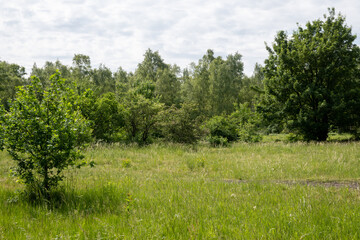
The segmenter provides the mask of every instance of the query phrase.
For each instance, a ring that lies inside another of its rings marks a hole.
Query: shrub
[[[75,165],[76,161],[83,158],[80,148],[89,138],[90,134],[89,124],[83,117],[79,110],[78,103],[79,97],[74,93],[73,89],[65,85],[65,80],[60,77],[60,73],[56,72],[50,79],[51,84],[49,88],[45,89],[38,78],[32,77],[30,85],[24,87],[20,87],[15,99],[11,104],[9,112],[5,113],[2,118],[3,124],[3,139],[5,147],[17,164],[14,170],[15,174],[28,186],[38,186],[41,192],[46,196],[50,189],[57,186],[59,181],[63,179],[62,171],[70,165]]]
[[[259,132],[261,119],[259,114],[251,109],[248,103],[244,103],[246,104],[242,104],[238,105],[236,111],[232,113],[230,117],[231,121],[235,123],[237,127],[237,129],[238,139],[245,142],[259,142],[262,138],[262,137]]]
[[[181,108],[172,107],[168,109],[161,112],[161,120],[158,126],[161,130],[162,136],[167,140],[172,142],[181,143],[186,143],[191,144],[195,143],[199,140],[201,133],[199,125],[198,115],[197,110],[194,104],[185,103],[181,105]]]
[[[149,143],[153,134],[155,129],[155,125],[159,117],[159,112],[163,109],[163,104],[159,103],[158,99],[149,99],[140,94],[129,92],[124,100],[124,109],[125,129],[127,136],[128,141],[132,142],[136,142],[141,145]]]
[[[237,130],[237,126],[233,120],[228,117],[224,116],[215,116],[208,120],[205,126],[207,129],[209,133],[208,140],[211,144],[215,146],[218,145],[226,145],[231,142],[237,140],[238,136]]]

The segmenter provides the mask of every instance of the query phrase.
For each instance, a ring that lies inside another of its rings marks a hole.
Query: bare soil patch
[[[331,180],[327,181],[313,180],[242,180],[228,179],[223,180],[226,182],[233,183],[249,183],[253,182],[258,183],[273,183],[278,184],[295,185],[299,185],[318,186],[329,187],[344,188],[355,189],[360,190],[360,183],[356,181],[341,181]]]

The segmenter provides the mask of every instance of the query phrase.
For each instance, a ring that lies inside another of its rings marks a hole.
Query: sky
[[[0,60],[18,64],[26,68],[27,73],[31,73],[31,68],[35,62],[39,68],[47,61],[59,60],[66,65],[71,65],[74,54],[84,54],[90,56],[92,67],[98,67],[101,63],[115,72],[120,66],[127,71],[134,71],[147,49],[158,51],[166,63],[178,65],[182,68],[188,67],[191,62],[198,62],[209,48],[214,51],[216,56],[225,56],[239,52],[243,57],[244,73],[251,76],[256,62],[262,64],[268,55],[265,46],[265,42],[271,45],[277,32],[283,29],[290,34],[297,28],[297,23],[303,26],[309,21],[323,18],[329,7],[335,7],[336,11],[346,16],[346,24],[352,27],[352,33],[360,35],[360,1],[355,0],[236,0],[58,0],[0,0]],[[360,46],[358,38],[355,43]]]

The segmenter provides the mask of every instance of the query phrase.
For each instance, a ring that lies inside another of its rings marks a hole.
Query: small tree
[[[127,95],[127,96],[124,100],[124,109],[125,129],[127,133],[127,137],[129,141],[135,141],[141,145],[149,143],[155,129],[155,125],[158,120],[159,113],[163,108],[163,104],[159,103],[158,98],[149,99],[140,94],[135,93],[131,91]]]
[[[60,73],[58,71],[50,77],[51,86],[45,90],[38,77],[32,77],[30,85],[19,88],[16,98],[11,104],[10,110],[2,115],[3,127],[3,139],[5,148],[16,162],[15,173],[23,182],[29,186],[37,186],[41,192],[45,195],[63,179],[62,171],[70,165],[74,165],[78,159],[83,157],[79,149],[83,144],[90,134],[89,124],[83,117],[78,109],[78,98],[73,89],[66,86],[64,79],[60,77]]]
[[[201,135],[199,114],[195,105],[190,103],[183,103],[180,108],[173,106],[165,110],[160,113],[161,117],[157,127],[160,128],[163,136],[165,140],[173,142],[182,143],[194,144],[200,139]]]
[[[208,140],[211,144],[215,146],[220,145],[226,145],[230,142],[236,141],[238,137],[237,130],[237,126],[235,122],[227,116],[222,115],[220,116],[215,116],[208,120],[205,127],[206,127],[209,133]]]
[[[261,119],[259,113],[255,111],[252,110],[248,102],[243,104],[239,104],[236,108],[236,112],[235,110],[230,116],[231,121],[235,123],[237,127],[238,140],[246,142],[259,142],[262,138],[262,137],[259,132],[261,123]]]
[[[81,111],[84,117],[91,122],[92,130],[93,128],[92,134],[95,139],[104,141],[109,142],[119,141],[119,132],[122,127],[124,127],[124,118],[123,114],[122,107],[117,101],[114,93],[110,92],[107,93],[98,98],[94,94],[92,90],[88,90],[83,93],[81,101],[80,106]]]

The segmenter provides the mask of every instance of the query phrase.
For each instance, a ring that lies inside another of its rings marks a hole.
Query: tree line
[[[125,71],[120,67],[115,73],[102,64],[97,68],[92,68],[89,56],[78,54],[74,56],[72,66],[63,65],[60,61],[52,62],[46,62],[42,68],[34,64],[30,75],[36,77],[45,90],[51,85],[50,77],[58,71],[70,86],[74,82],[73,90],[81,99],[80,108],[83,115],[91,123],[93,140],[109,142],[136,142],[140,144],[146,144],[158,139],[183,143],[194,143],[207,135],[208,126],[222,123],[214,121],[219,118],[223,119],[244,107],[255,110],[255,102],[262,88],[263,75],[261,66],[257,64],[254,76],[248,77],[243,74],[243,64],[239,53],[231,54],[224,59],[216,56],[212,50],[208,50],[204,56],[196,63],[192,63],[189,68],[182,70],[177,66],[165,63],[158,52],[148,49],[144,55],[143,61],[139,63],[134,73]],[[16,89],[20,86],[30,85],[32,80],[25,78],[24,68],[3,61],[0,65],[1,77],[1,100],[5,110],[9,110],[12,103],[16,97]],[[234,136],[227,140],[236,140]],[[224,141],[228,136],[222,136]],[[212,124],[205,124],[212,120]],[[213,126],[218,128],[223,126]]]
[[[356,37],[345,23],[345,17],[335,13],[335,9],[329,9],[329,13],[324,18],[307,23],[305,27],[300,27],[290,35],[283,31],[278,32],[272,45],[266,47],[269,54],[263,66],[256,63],[253,76],[244,76],[242,57],[239,53],[230,54],[225,58],[216,55],[212,50],[208,50],[201,59],[184,69],[164,62],[159,53],[150,49],[145,52],[143,61],[139,64],[134,72],[127,72],[121,68],[114,72],[102,64],[97,68],[92,68],[89,56],[78,54],[74,56],[72,66],[63,65],[60,61],[46,63],[41,68],[34,64],[30,74],[38,79],[45,90],[51,85],[50,77],[58,70],[69,85],[73,84],[73,92],[80,97],[79,107],[83,116],[89,121],[92,129],[92,140],[96,141],[146,144],[159,140],[186,143],[194,143],[203,138],[215,145],[239,140],[248,141],[259,141],[262,134],[286,132],[294,133],[299,139],[321,141],[326,140],[330,131],[347,132],[359,137],[360,88],[359,79],[359,65],[360,53],[359,48],[354,42]],[[16,89],[20,86],[31,85],[31,79],[25,78],[25,69],[18,65],[0,61],[0,98],[5,111],[9,111],[10,107],[16,99]]]
[[[300,27],[290,35],[283,31],[278,32],[272,45],[266,47],[269,54],[263,65],[256,64],[252,77],[244,76],[242,57],[239,53],[230,54],[225,58],[216,55],[209,49],[199,61],[182,70],[178,66],[165,63],[157,51],[148,50],[134,72],[127,72],[120,68],[114,73],[104,65],[92,69],[89,56],[78,54],[74,56],[72,66],[63,65],[60,61],[48,62],[41,68],[34,64],[28,79],[22,66],[0,61],[0,149],[6,149],[18,164],[12,171],[24,182],[45,194],[62,179],[62,170],[71,165],[79,167],[87,163],[76,161],[83,158],[80,150],[84,143],[94,141],[148,144],[154,141],[162,141],[193,144],[200,140],[206,140],[213,145],[225,145],[233,141],[257,142],[263,134],[284,132],[293,133],[296,138],[307,141],[325,141],[331,131],[351,133],[357,140],[360,135],[360,49],[354,42],[356,37],[345,23],[345,17],[329,8],[329,12],[324,18],[307,23],[305,27]]]

